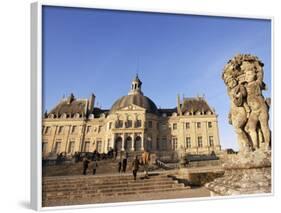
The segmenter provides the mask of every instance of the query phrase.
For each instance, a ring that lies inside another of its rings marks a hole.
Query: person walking
[[[149,163],[150,159],[150,155],[149,152],[145,151],[142,153],[142,164],[144,168],[145,179],[146,178],[148,179],[149,178],[148,171]]]
[[[127,158],[124,158],[122,163],[123,169],[123,173],[127,172],[126,171],[127,165]]]
[[[118,172],[121,173],[122,165],[122,163],[121,158],[118,163]]]
[[[138,157],[137,155],[132,164],[133,173],[134,179],[135,180],[136,180],[137,174],[139,167],[140,161],[139,163]]]
[[[85,157],[83,161],[83,175],[86,175],[89,163],[91,162]]]
[[[96,159],[93,163],[93,175],[97,174],[96,173],[96,170],[98,166]]]

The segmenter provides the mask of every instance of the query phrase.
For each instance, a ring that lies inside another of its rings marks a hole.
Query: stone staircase
[[[171,192],[178,192],[190,190],[190,187],[176,181],[169,177],[167,173],[156,173],[150,174],[149,178],[147,179],[143,177],[143,172],[138,177],[136,182],[131,174],[114,174],[91,176],[90,175],[84,176],[74,176],[52,177],[43,177],[42,194],[43,206],[52,206],[86,204],[116,202],[134,200],[145,200],[149,199],[149,196],[158,195]]]
[[[42,173],[44,177],[49,176],[66,176],[81,175],[83,171],[83,165],[82,161],[77,163],[71,164],[67,164],[48,166],[44,166],[43,169]],[[115,160],[109,159],[110,160],[105,160],[97,161],[98,165],[98,167],[96,173],[97,175],[102,174],[107,174],[118,173],[118,164],[119,160]],[[127,165],[126,173],[132,173],[132,160],[128,160]],[[90,162],[87,172],[87,174],[92,174],[93,162]],[[149,167],[149,171],[156,170],[154,169],[159,169],[157,165],[150,165]],[[140,171],[143,171],[143,167],[141,165],[140,167]]]

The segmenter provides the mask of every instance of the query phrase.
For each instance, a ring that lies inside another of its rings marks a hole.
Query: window
[[[99,140],[97,142],[97,149],[96,149],[100,154],[102,151],[102,142],[103,141]]]
[[[167,137],[163,136],[162,139],[161,151],[162,150],[166,150],[167,144]]]
[[[208,122],[208,128],[212,128],[212,122]]]
[[[131,128],[132,126],[132,120],[127,120],[126,124],[126,128]]]
[[[190,127],[190,123],[188,121],[186,124],[186,129],[189,129]]]
[[[190,137],[186,137],[186,148],[191,148],[191,138]]]
[[[156,149],[159,150],[160,150],[161,146],[160,148],[160,141],[158,137],[157,136],[156,143]]]
[[[48,143],[47,142],[43,142],[42,145],[42,154],[46,154],[47,153],[47,149]]]
[[[177,139],[178,138],[174,137],[172,139],[172,149],[175,150],[176,150],[178,146]]]
[[[110,122],[109,125],[109,129],[113,128],[112,127],[112,122]]]
[[[86,140],[84,148],[84,152],[89,152],[90,147],[90,143],[91,142],[87,141]]]
[[[136,120],[136,126],[135,124],[136,128],[143,126],[141,124],[141,120]]]
[[[61,146],[61,142],[59,141],[57,141],[54,148],[54,152],[58,154],[60,153]]]
[[[161,130],[166,130],[167,129],[167,125],[164,123],[162,123],[161,126]]]
[[[70,141],[69,144],[68,149],[68,153],[74,154],[72,153],[74,153],[74,149],[75,141]]]
[[[72,128],[71,133],[75,133],[77,128],[77,126],[72,126]]]
[[[213,136],[209,136],[209,144],[212,148],[214,145],[214,141]]]
[[[123,126],[123,120],[118,120],[116,123],[116,128],[122,128]]]
[[[177,123],[174,123],[173,126],[173,130],[176,130],[177,128]]]
[[[110,150],[111,146],[110,148],[111,141],[112,140],[108,139],[107,146],[107,150]]]
[[[199,136],[198,139],[198,147],[201,148],[203,147],[202,138],[202,136]]]
[[[87,126],[86,132],[88,133],[91,132],[92,128],[91,126]]]
[[[49,134],[51,129],[48,125],[45,129],[45,134]]]
[[[102,126],[98,126],[98,133],[101,132]]]
[[[199,122],[197,122],[197,128],[201,128],[201,123]]]
[[[62,134],[63,132],[63,128],[64,130],[63,126],[60,126],[58,132],[58,134]]]
[[[152,128],[153,126],[153,125],[152,121],[149,121],[148,124],[148,128]]]

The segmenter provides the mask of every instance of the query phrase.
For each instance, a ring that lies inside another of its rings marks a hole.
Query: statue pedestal
[[[214,181],[205,184],[205,187],[211,192],[211,196],[226,196],[233,195],[252,194],[271,193],[271,151],[257,150],[253,152],[238,153],[237,155],[229,156],[225,163],[223,165],[225,172],[223,176],[214,180]]]

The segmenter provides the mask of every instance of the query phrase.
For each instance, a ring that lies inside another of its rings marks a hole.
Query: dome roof
[[[146,109],[147,112],[157,114],[158,112],[158,110],[155,104],[152,100],[145,96],[141,94],[132,94],[134,95],[130,95],[124,96],[118,99],[112,106],[110,112],[111,113],[115,112],[115,111],[130,105],[133,104],[141,107]]]

